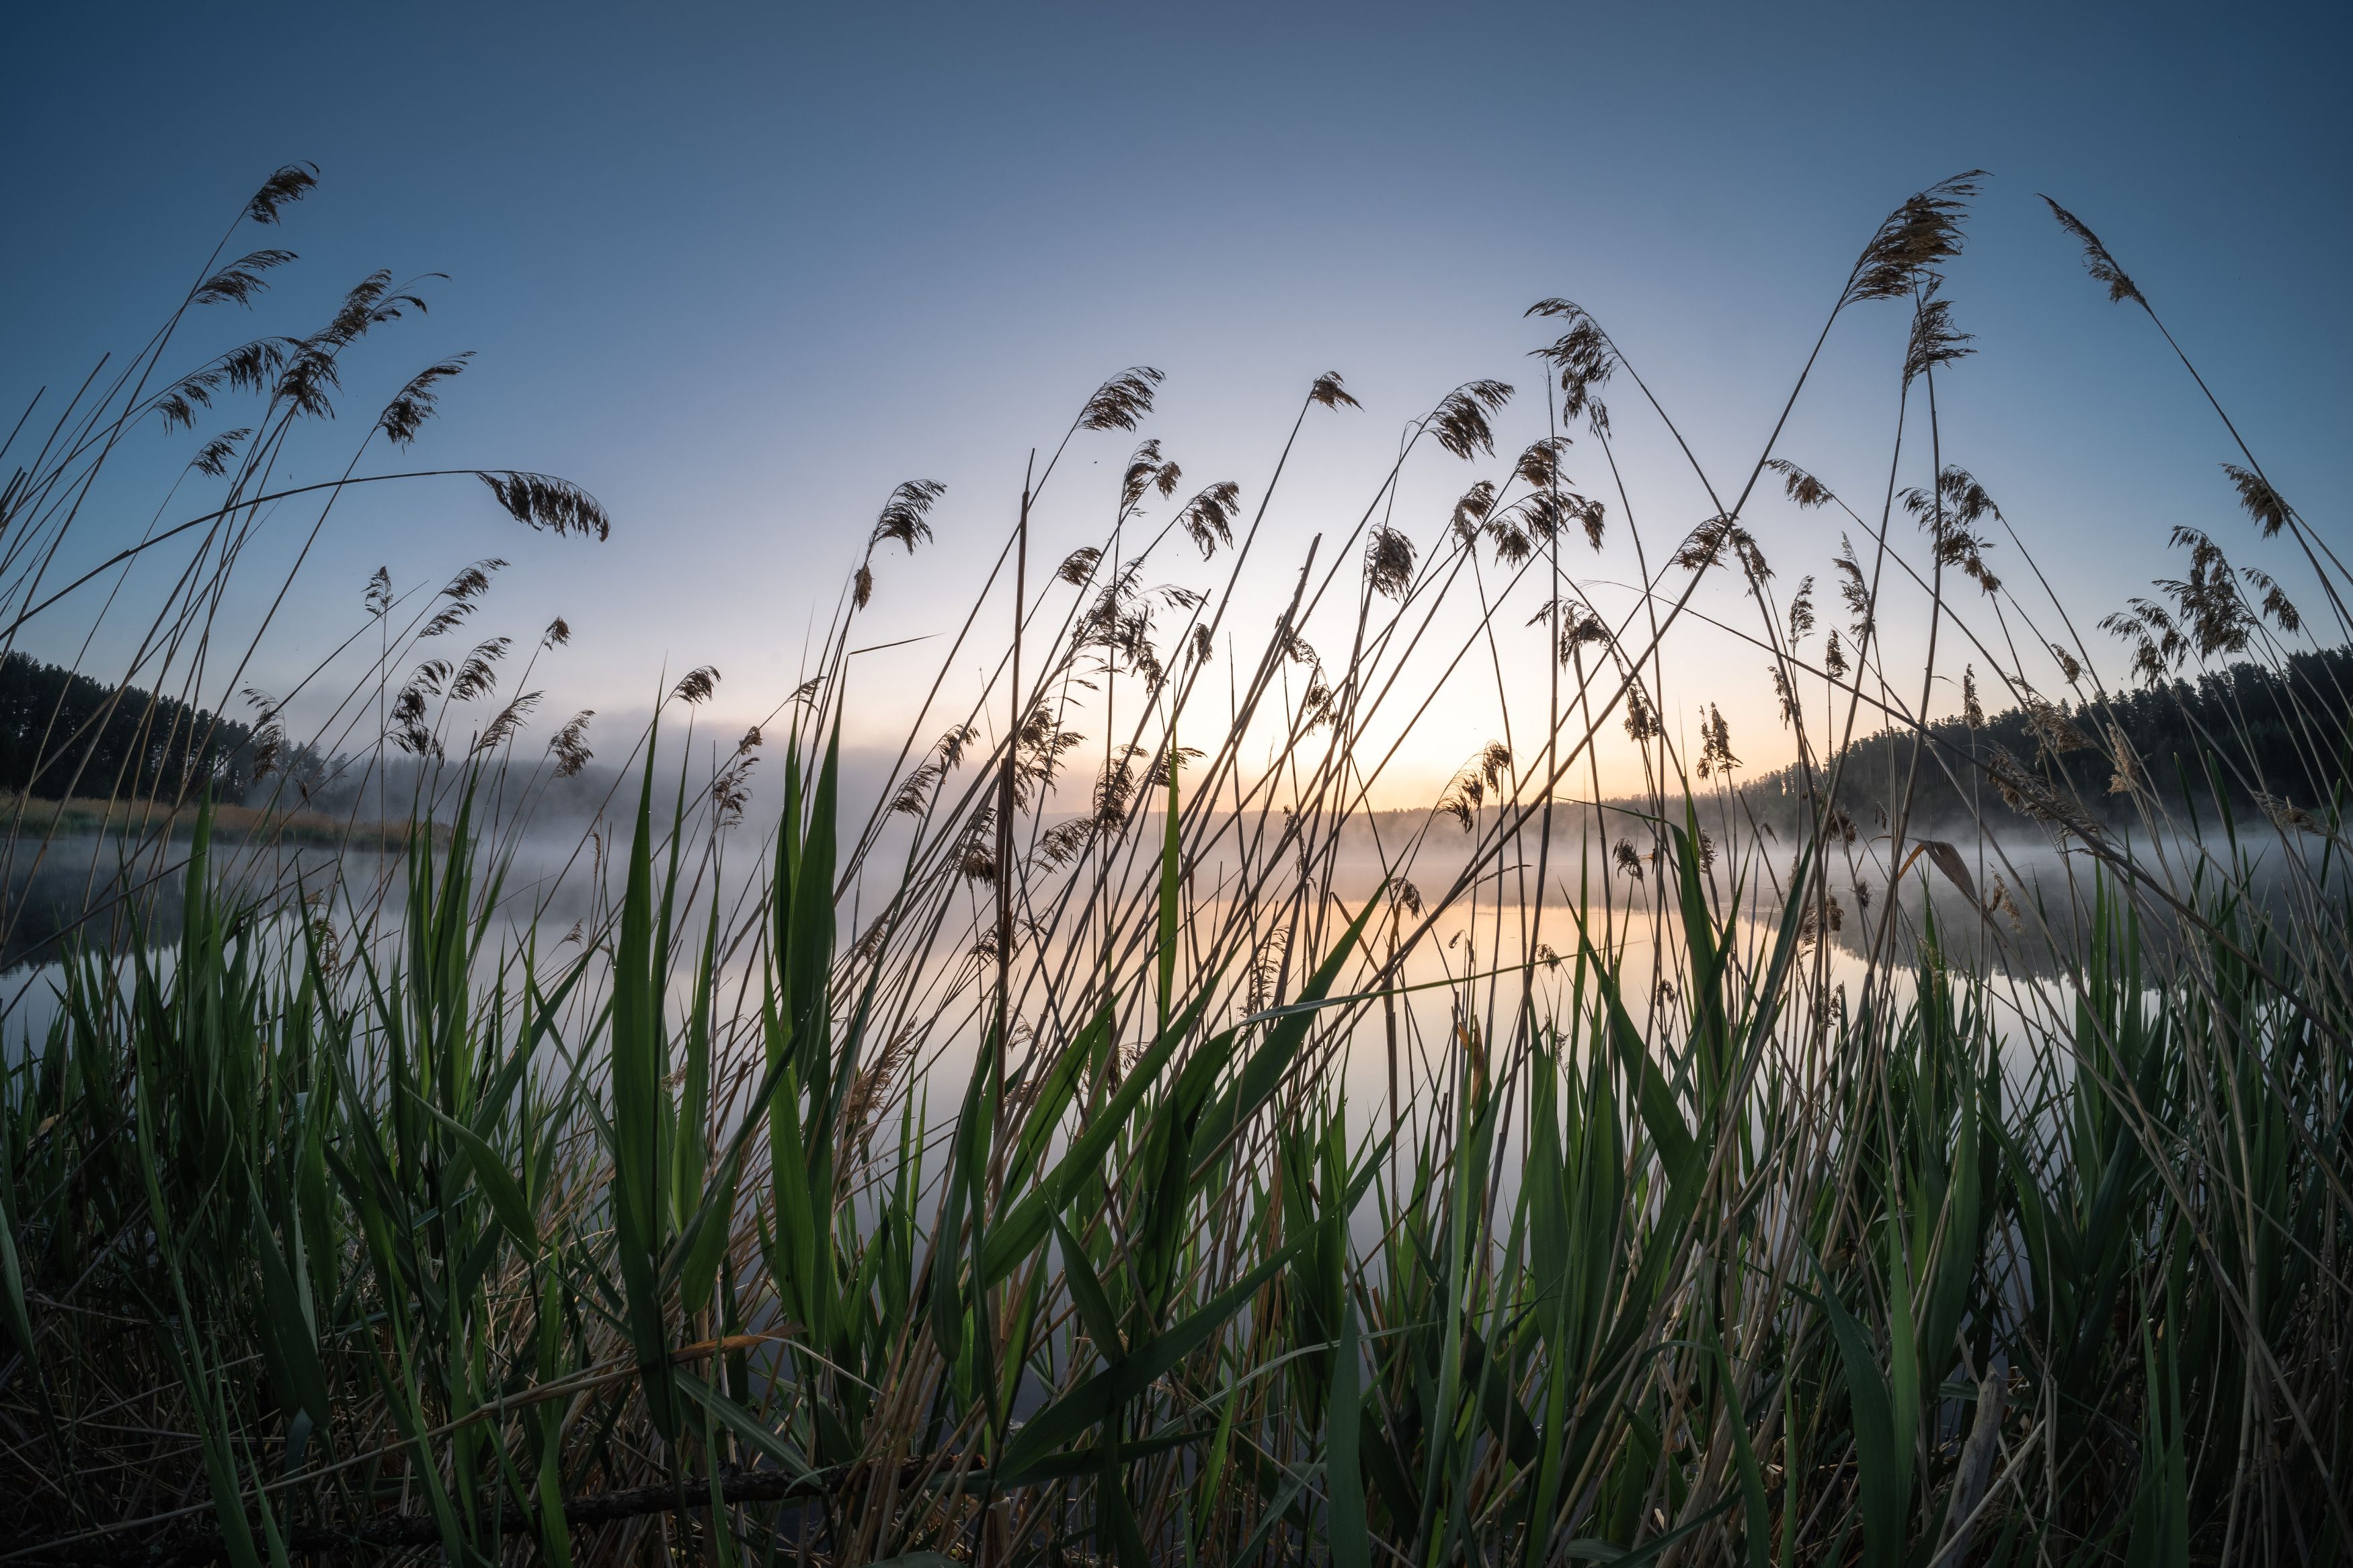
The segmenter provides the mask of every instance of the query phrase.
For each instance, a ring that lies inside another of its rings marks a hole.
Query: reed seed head
[[[2128,300],[2147,309],[2146,299],[2094,232],[2076,216],[2047,195],[2041,196],[2061,226],[2082,244],[2086,271],[2096,280],[2107,286],[2110,302],[2121,302]]]
[[[262,185],[248,202],[244,216],[257,225],[269,226],[278,224],[283,207],[302,199],[318,183],[318,166],[307,161],[280,166]]]

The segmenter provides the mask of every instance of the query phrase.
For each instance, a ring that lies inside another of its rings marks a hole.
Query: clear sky
[[[365,574],[381,563],[411,585],[491,552],[513,561],[482,624],[525,632],[560,611],[579,637],[549,678],[551,706],[641,707],[660,669],[717,664],[730,716],[763,711],[792,684],[809,620],[828,611],[881,498],[903,478],[944,480],[934,550],[883,564],[876,636],[931,631],[957,613],[1011,518],[1024,459],[1110,372],[1145,363],[1168,373],[1155,434],[1194,479],[1234,478],[1253,503],[1308,379],[1337,368],[1366,411],[1317,420],[1271,520],[1289,561],[1315,530],[1354,522],[1408,419],[1475,375],[1519,384],[1509,443],[1543,433],[1531,301],[1563,294],[1594,310],[1669,405],[1713,475],[1744,476],[1859,245],[1907,192],[1971,165],[1994,173],[1949,289],[1980,353],[1948,378],[1947,456],[1978,473],[2086,622],[2168,571],[2165,529],[2192,521],[2261,560],[2214,465],[2235,453],[2142,319],[2107,304],[2033,195],[2048,190],[2102,232],[2208,374],[2284,491],[2334,540],[2348,479],[2348,26],[2343,6],[2304,5],[470,5],[48,6],[14,14],[0,254],[0,395],[9,407],[145,339],[247,193],[280,162],[315,160],[324,183],[279,232],[303,258],[258,314],[205,331],[304,330],[369,268],[438,273],[430,317],[370,345],[340,434],[355,441],[382,392],[442,353],[478,351],[416,455],[430,466],[530,467],[578,479],[612,509],[616,534],[601,547],[520,535],[470,486],[408,489],[351,507],[307,567],[273,656],[289,670],[355,625]],[[1881,489],[1905,312],[1887,305],[1843,322],[1781,449],[1852,494]],[[1668,542],[1707,510],[1625,388],[1612,401],[1651,537]],[[1050,557],[1094,531],[1127,437],[1092,437],[1040,544]],[[1837,528],[1783,510],[1755,518],[1784,579],[1823,569]],[[1399,521],[1428,542],[1472,470],[1432,453],[1408,480]],[[153,489],[90,527],[92,551],[147,525]],[[1726,654],[1725,699],[1754,698],[1756,658]],[[1598,456],[1580,447],[1571,472],[1599,489]],[[1631,576],[1619,549],[1578,569]],[[1685,696],[1710,697],[1704,646]]]

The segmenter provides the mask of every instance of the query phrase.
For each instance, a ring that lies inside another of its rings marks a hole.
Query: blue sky
[[[2214,466],[2235,454],[2143,320],[2106,304],[2033,195],[2049,190],[2098,228],[2168,318],[2282,486],[2326,533],[2347,474],[2348,135],[2343,8],[2314,6],[564,6],[53,7],[16,17],[0,275],[8,406],[145,338],[253,184],[281,161],[315,160],[324,181],[280,232],[302,258],[252,321],[206,322],[203,332],[304,329],[367,268],[438,272],[431,316],[384,339],[311,467],[338,466],[374,397],[442,353],[478,351],[417,455],[430,465],[540,468],[580,479],[612,508],[617,531],[602,547],[520,536],[466,486],[371,497],[331,524],[270,650],[288,670],[351,628],[368,571],[436,583],[475,555],[510,557],[494,613],[521,632],[563,612],[580,636],[550,679],[553,706],[640,707],[662,668],[718,664],[731,713],[757,713],[790,687],[811,615],[824,616],[890,486],[914,476],[946,481],[934,550],[885,564],[875,635],[930,630],[955,616],[1010,520],[1023,461],[1104,375],[1133,363],[1169,373],[1155,434],[1194,478],[1233,477],[1254,501],[1307,380],[1336,367],[1367,410],[1319,422],[1269,521],[1287,545],[1356,517],[1407,419],[1474,375],[1520,384],[1514,441],[1543,433],[1529,302],[1565,294],[1594,310],[1667,402],[1711,472],[1745,474],[1861,241],[1907,192],[1970,165],[1994,172],[1949,289],[1979,352],[1944,390],[1947,454],[1984,479],[2085,623],[2167,571],[2165,529],[2188,521],[2257,554]],[[1781,449],[1852,493],[1883,487],[1900,307],[1843,321]],[[1628,394],[1614,405],[1650,538],[1681,531],[1706,510]],[[1081,542],[1129,441],[1109,435],[1077,451],[1049,544]],[[1822,568],[1837,529],[1783,510],[1756,520],[1785,578]],[[1436,458],[1409,479],[1400,509],[1425,539],[1472,471]],[[93,552],[146,525],[153,486],[85,534]]]

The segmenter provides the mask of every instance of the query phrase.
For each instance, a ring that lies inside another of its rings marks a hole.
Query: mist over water
[[[1240,929],[1262,972],[1249,994],[1265,1007],[1286,1002],[1319,953],[1370,899],[1386,904],[1368,931],[1364,973],[1401,952],[1375,1000],[1339,1042],[1323,1081],[1359,1116],[1442,1086],[1462,1050],[1477,1039],[1508,1037],[1522,1009],[1560,1022],[1595,1005],[1593,972],[1578,973],[1579,948],[1609,956],[1620,995],[1647,1033],[1670,1017],[1690,964],[1670,837],[1641,814],[1558,802],[1548,843],[1536,811],[1501,855],[1473,865],[1484,837],[1434,812],[1366,813],[1323,839],[1313,863],[1291,869],[1314,897],[1261,908],[1246,890],[1284,832],[1281,812],[1209,819],[1188,875],[1187,941]],[[1810,991],[1856,1001],[1875,983],[1900,1006],[1924,952],[1987,979],[2004,1029],[2048,1017],[2088,939],[2097,881],[2116,900],[2125,881],[2082,845],[2022,822],[1977,833],[1942,822],[1908,837],[1950,844],[1970,874],[1967,890],[1926,856],[1912,856],[1889,921],[1886,838],[1831,843],[1826,942],[1811,916],[1799,943]],[[40,1035],[54,1016],[66,947],[169,949],[177,940],[191,839],[134,847],[121,837],[69,834],[17,845],[7,890],[12,915],[0,1000],[12,1045]],[[594,809],[617,794],[609,780],[574,794],[570,809],[512,814],[491,789],[475,858],[476,900],[487,901],[493,959],[534,951],[542,969],[558,969],[604,940],[620,888],[614,845],[628,826]],[[361,945],[396,957],[410,858],[401,847],[360,841],[337,848],[222,837],[212,844],[210,879],[224,899],[259,912],[258,940],[289,952],[301,937],[298,907],[345,960]],[[969,1074],[994,981],[992,886],[974,884],[962,925],[939,930],[898,1001],[888,1028],[923,1041],[913,1076],[955,1088]],[[693,901],[720,910],[719,1005],[740,1041],[756,1038],[756,942],[747,941],[775,831],[756,815],[716,835],[691,829],[681,848],[682,884]],[[1796,856],[1778,834],[1738,823],[1717,800],[1704,812],[1702,885],[1734,973],[1760,974],[1772,952]],[[2116,840],[2153,883],[2130,901],[2159,952],[2180,922],[2165,892],[2192,906],[2229,866],[2233,847],[2181,834]],[[2334,874],[2321,850],[2273,839],[2242,843],[2241,894],[2276,916]],[[844,946],[871,934],[906,848],[907,824],[891,817],[839,904],[837,933]],[[1018,952],[1016,1005],[1035,1010],[1088,976],[1073,952],[1101,933],[1059,934],[1041,956]],[[1083,870],[1113,884],[1152,875],[1148,858]],[[687,1005],[696,954],[673,959],[673,1002]],[[1147,814],[1133,845],[1156,844],[1160,819]],[[435,876],[446,866],[446,835],[436,842]]]

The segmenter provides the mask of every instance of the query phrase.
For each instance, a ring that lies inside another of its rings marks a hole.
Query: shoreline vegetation
[[[519,528],[585,546],[616,527],[586,489],[545,474],[400,467],[464,360],[438,360],[390,391],[336,482],[288,487],[272,478],[364,384],[363,349],[422,306],[376,273],[322,328],[174,361],[183,318],[259,299],[288,252],[236,247],[286,216],[317,176],[290,165],[253,196],[164,332],[47,422],[0,498],[0,652],[91,602],[138,555],[186,568],[135,635],[136,717],[34,718],[28,777],[92,777],[91,737],[112,737],[125,864],[173,894],[129,910],[158,945],[79,946],[43,975],[55,1006],[0,1015],[0,1565],[576,1564],[2308,1564],[2353,1555],[2353,921],[2343,837],[2350,576],[2222,417],[2219,494],[2253,529],[2175,535],[2182,563],[2081,640],[1938,417],[1968,384],[1950,282],[1981,174],[1916,192],[1870,230],[1822,334],[1856,311],[1905,317],[1894,491],[1810,575],[1765,521],[1846,504],[1770,441],[1697,524],[1650,518],[1612,444],[1612,418],[1670,418],[1593,314],[1558,299],[1534,306],[1542,406],[1500,380],[1465,383],[1416,418],[1351,531],[1272,565],[1291,447],[1358,407],[1338,374],[1314,379],[1262,487],[1186,478],[1145,426],[1162,376],[1138,365],[1103,383],[1029,472],[1018,518],[878,791],[847,788],[839,734],[858,618],[932,533],[940,485],[910,479],[886,495],[800,687],[705,768],[716,669],[692,669],[596,775],[590,713],[536,727],[534,672],[571,632],[482,635],[500,559],[413,593],[379,571],[350,641],[278,698],[251,689],[215,611],[261,519],[319,531],[351,484],[458,485]],[[1760,790],[1712,703],[1683,747],[1660,683],[1668,640],[1744,613],[1799,761]],[[329,778],[382,816],[432,821],[385,875],[253,890],[226,871],[237,826],[285,828]],[[190,468],[213,491],[122,550],[82,542],[80,505],[121,443],[208,430]],[[1503,728],[1419,815],[1369,811],[1385,770],[1450,681],[1492,679]],[[1061,458],[1107,439],[1138,442],[1077,551],[1049,560],[1039,520],[1080,501]],[[1640,764],[1641,827],[1563,840],[1560,797],[1600,795],[1602,747]],[[234,692],[248,816],[139,758],[208,757]],[[1457,465],[1468,486],[1450,514],[1409,524],[1389,504],[1407,464]],[[2050,208],[2112,306],[2158,313],[2088,226]],[[69,806],[0,843],[9,875],[73,831]],[[1291,592],[1267,625],[1228,615],[1245,568]],[[1894,667],[1878,628],[1897,613],[1929,629],[1917,668]],[[544,867],[520,853],[543,811],[578,842]],[[1582,575],[1598,555],[1641,588],[1614,598]],[[559,941],[540,921],[562,891],[581,912]],[[1756,808],[1772,832],[1710,831]]]
[[[182,805],[173,807],[153,802],[73,798],[59,800],[0,795],[0,816],[18,836],[34,838],[111,837],[141,843],[160,835],[178,843],[192,840],[208,810],[213,838],[227,842],[257,842],[347,850],[374,850],[380,841],[393,848],[405,848],[420,825],[406,821],[359,821],[313,811],[256,808],[231,805]],[[435,824],[435,834],[446,840],[447,825]]]

